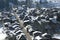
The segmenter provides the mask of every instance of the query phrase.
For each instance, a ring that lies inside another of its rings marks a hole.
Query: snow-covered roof
[[[37,8],[27,8],[27,12],[31,12],[29,11],[34,10]]]
[[[41,37],[43,37],[48,34],[46,33],[45,33],[41,35],[43,36]]]
[[[10,24],[10,22],[7,22],[3,24],[7,25],[5,24]]]
[[[31,29],[30,27],[29,32],[33,31],[32,27]]]
[[[43,33],[39,31],[35,31],[34,33],[33,31],[33,35],[36,33]]]
[[[20,25],[14,25],[13,28],[17,27],[18,26]]]
[[[28,22],[30,20],[26,20],[23,22]]]
[[[35,39],[39,40],[42,39],[40,36],[36,36]]]
[[[24,33],[21,33],[20,35],[16,36],[17,37],[17,39],[20,39],[22,36],[25,36],[25,34]],[[19,37],[19,38],[18,38]]]

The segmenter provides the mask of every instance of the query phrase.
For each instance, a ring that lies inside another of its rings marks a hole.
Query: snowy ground
[[[3,27],[1,27],[0,30],[0,40],[6,40],[4,39],[8,36],[4,33],[3,32]]]

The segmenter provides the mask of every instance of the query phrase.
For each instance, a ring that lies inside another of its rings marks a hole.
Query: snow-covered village
[[[0,40],[60,40],[60,0],[0,0]]]

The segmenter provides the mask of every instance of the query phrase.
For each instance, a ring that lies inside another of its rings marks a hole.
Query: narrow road
[[[15,14],[16,18],[18,21],[20,25],[20,28],[22,28],[22,30],[26,36],[27,38],[27,40],[32,40],[29,33],[27,33],[27,32],[24,28],[23,21],[21,20],[20,19],[15,11],[14,16]]]

